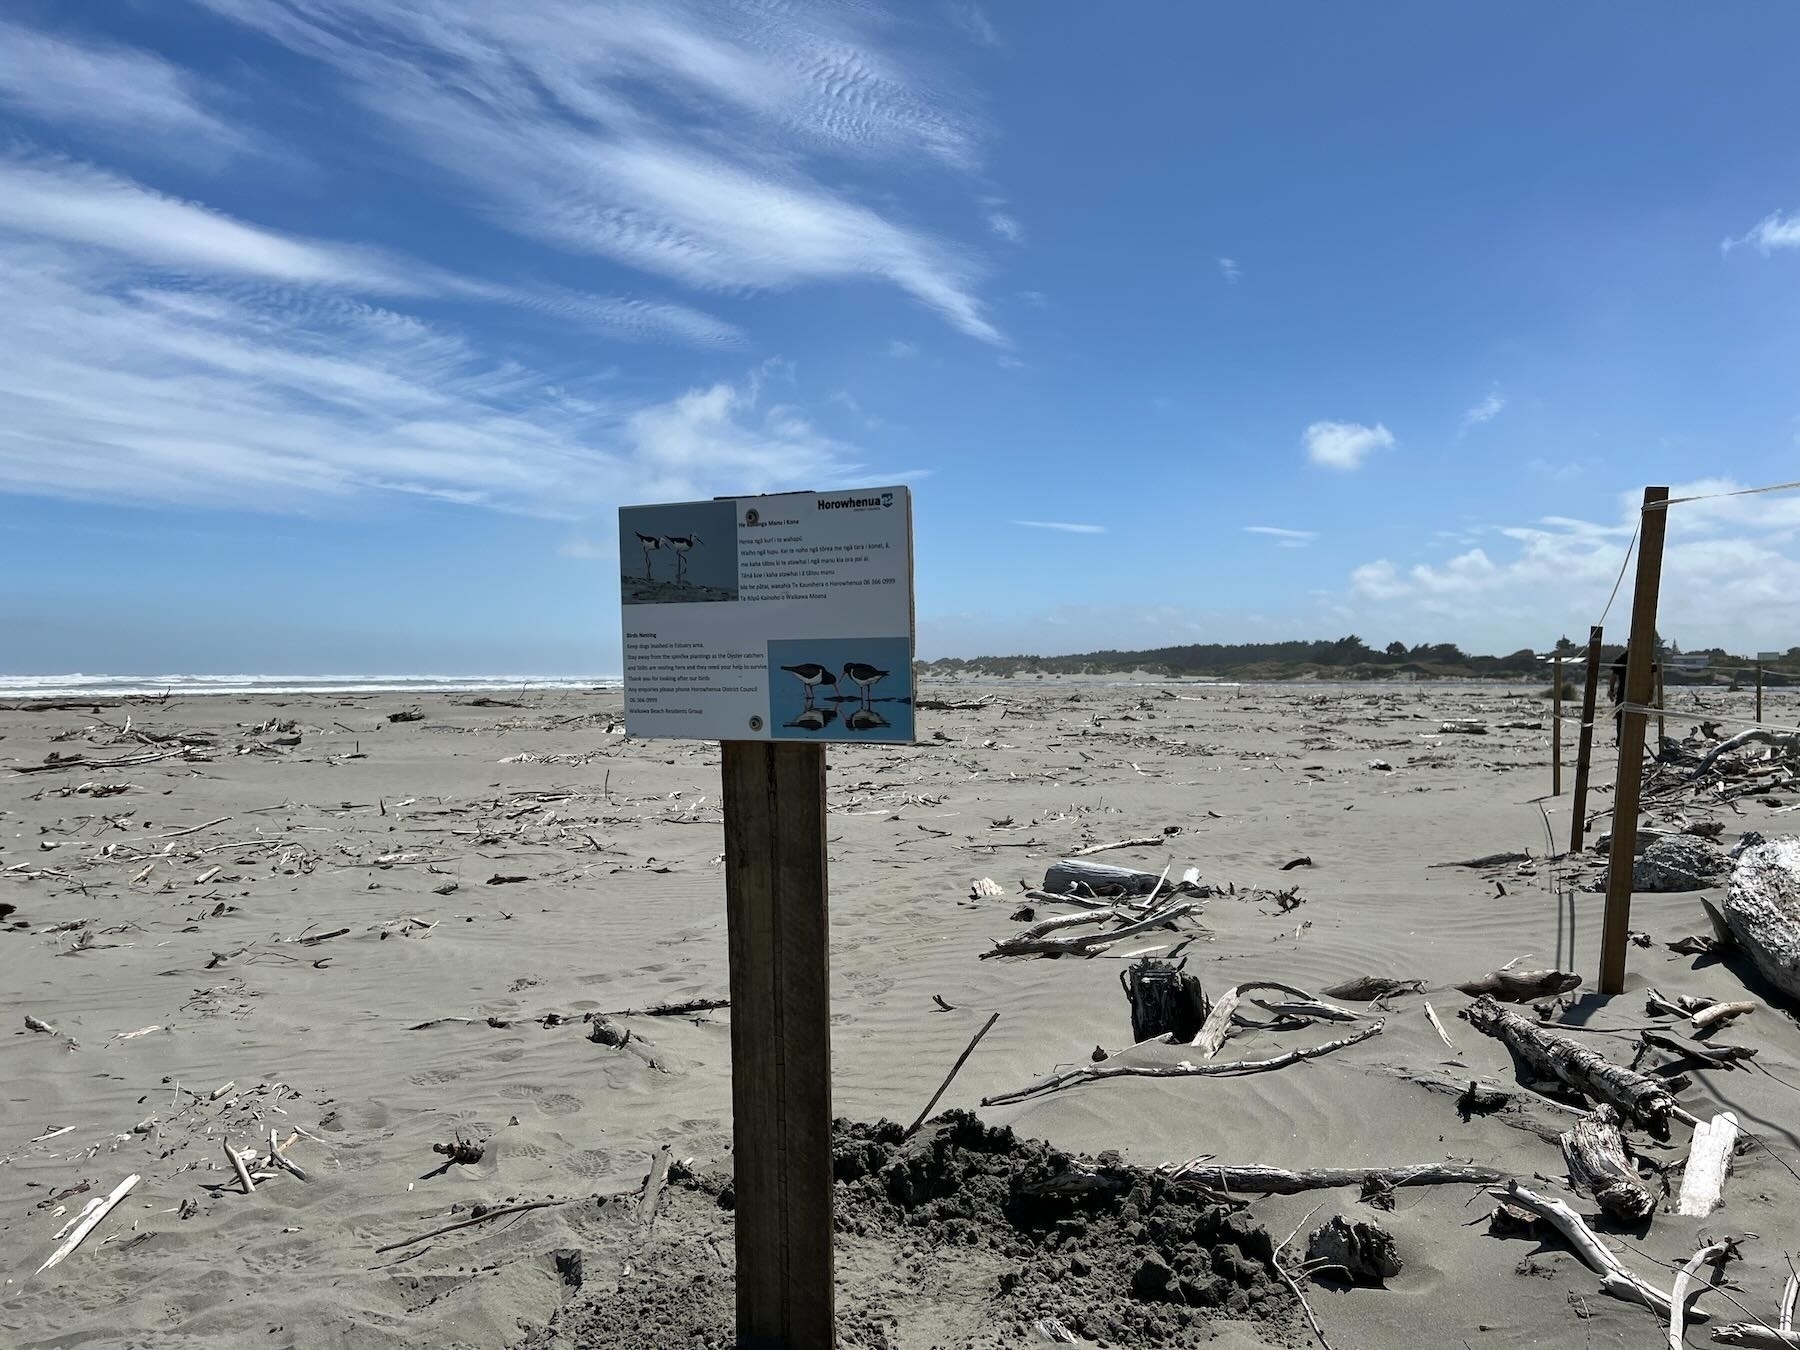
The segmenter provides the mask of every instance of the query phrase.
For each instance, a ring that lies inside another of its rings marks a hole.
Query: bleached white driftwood
[[[104,1200],[92,1208],[69,1236],[35,1272],[40,1273],[58,1264],[74,1251],[88,1235],[125,1197],[140,1180],[139,1174],[132,1174],[122,1181]]]
[[[1699,1249],[1679,1270],[1672,1287],[1668,1331],[1669,1350],[1682,1350],[1688,1302],[1687,1289],[1692,1277],[1703,1263],[1723,1257],[1729,1249],[1723,1244],[1712,1244]]]
[[[245,1195],[254,1192],[255,1184],[241,1157],[227,1138],[223,1143],[225,1153],[237,1175]]]
[[[1713,1343],[1752,1347],[1756,1350],[1800,1350],[1800,1333],[1780,1330],[1755,1323],[1740,1322],[1724,1325],[1711,1332]]]
[[[1582,1261],[1600,1277],[1602,1290],[1610,1296],[1642,1305],[1667,1319],[1672,1305],[1669,1295],[1628,1271],[1565,1201],[1539,1196],[1514,1180],[1501,1187],[1490,1188],[1491,1194],[1536,1214],[1557,1229]],[[1697,1310],[1688,1315],[1691,1321],[1705,1320],[1705,1314]]]
[[[1676,1212],[1683,1216],[1706,1217],[1719,1205],[1732,1158],[1739,1127],[1738,1120],[1732,1112],[1726,1111],[1696,1126],[1693,1132],[1688,1160],[1682,1179]]]
[[[982,959],[1001,956],[1078,954],[1119,941],[1124,938],[1167,923],[1192,911],[1197,906],[1195,901],[1182,901],[1165,907],[1141,919],[1106,933],[1073,935],[1062,937],[1018,937],[997,942],[993,948],[981,954]]]
[[[1205,1022],[1190,1044],[1201,1051],[1203,1058],[1210,1059],[1215,1057],[1230,1032],[1232,1017],[1241,998],[1240,988],[1234,986],[1226,991],[1214,1004]]]
[[[1755,1013],[1758,1006],[1753,1000],[1718,1002],[1692,1014],[1689,1020],[1696,1034],[1724,1024],[1740,1016]]]
[[[1723,909],[1733,937],[1750,956],[1761,974],[1790,998],[1800,1000],[1800,837],[1786,836],[1748,848],[1737,858]]]
[[[1695,781],[1701,777],[1721,755],[1749,743],[1758,742],[1791,748],[1800,748],[1800,737],[1790,733],[1781,733],[1760,729],[1751,729],[1726,739],[1713,747],[1690,774],[1689,781]]]

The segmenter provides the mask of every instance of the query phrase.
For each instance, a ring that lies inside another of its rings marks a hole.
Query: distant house
[[[1671,653],[1666,656],[1667,667],[1670,671],[1701,672],[1708,669],[1710,662],[1710,655],[1704,652],[1693,653]]]

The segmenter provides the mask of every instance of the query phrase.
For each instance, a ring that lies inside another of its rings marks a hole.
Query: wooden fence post
[[[1666,739],[1666,722],[1665,718],[1666,700],[1666,656],[1659,656],[1655,665],[1655,699],[1657,711],[1657,727],[1658,733],[1654,756],[1660,757],[1663,744]]]
[[[1575,772],[1570,852],[1578,853],[1584,848],[1586,828],[1585,809],[1594,732],[1598,682],[1601,663],[1602,628],[1596,624],[1590,631]]]
[[[1759,659],[1756,664],[1755,719],[1759,725],[1763,720],[1763,706],[1764,672],[1762,663]]]
[[[1562,789],[1562,722],[1563,688],[1562,657],[1558,650],[1553,657],[1553,717],[1552,740],[1552,796],[1560,796]]]
[[[1668,487],[1646,487],[1643,500],[1614,797],[1612,831],[1598,983],[1602,994],[1619,994],[1624,987],[1646,726],[1645,708],[1652,702],[1658,601],[1669,492]]]
[[[730,973],[738,1346],[745,1350],[830,1350],[834,1343],[833,1224],[825,779],[825,749],[818,742],[723,742],[722,773]]]

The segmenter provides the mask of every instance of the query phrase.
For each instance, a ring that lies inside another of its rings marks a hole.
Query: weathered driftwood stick
[[[641,1226],[653,1224],[674,1158],[671,1146],[663,1143],[655,1152],[651,1167],[645,1178],[634,1217],[637,1224]]]
[[[1534,1068],[1595,1099],[1613,1104],[1624,1117],[1647,1129],[1658,1139],[1668,1139],[1670,1119],[1680,1111],[1664,1083],[1616,1064],[1572,1040],[1551,1033],[1484,995],[1465,1011],[1472,1027],[1500,1040]]]
[[[1722,1191],[1733,1156],[1738,1130],[1738,1120],[1732,1112],[1726,1111],[1697,1126],[1693,1132],[1687,1164],[1683,1174],[1676,1212],[1682,1216],[1707,1217],[1721,1203]]]
[[[909,1138],[915,1134],[951,1084],[969,1057],[998,1019],[1000,1013],[994,1012],[976,1033],[954,1063],[946,1077],[915,1120],[907,1129],[903,1137]]]
[[[1760,729],[1751,729],[1721,741],[1708,752],[1689,776],[1689,782],[1698,780],[1721,755],[1750,743],[1761,743],[1789,748],[1800,748],[1800,735],[1781,733]]]
[[[1424,1010],[1429,1021],[1446,1046],[1455,1051],[1455,1045],[1448,1033],[1431,1003],[1427,1000],[1424,1004]]]
[[[1793,1319],[1797,1296],[1800,1297],[1800,1272],[1793,1272],[1785,1285],[1776,1328],[1785,1334],[1793,1331]]]
[[[1752,1014],[1757,1011],[1758,1003],[1748,1000],[1715,1003],[1691,1015],[1689,1020],[1697,1035],[1743,1015]]]
[[[1226,991],[1214,1004],[1205,1022],[1190,1044],[1192,1048],[1200,1049],[1204,1059],[1213,1059],[1230,1033],[1234,1013],[1241,998],[1240,987],[1234,986]]]
[[[1167,906],[1139,920],[1105,933],[1035,938],[1018,937],[997,942],[993,948],[981,954],[981,959],[1001,956],[1078,954],[1119,941],[1124,938],[1171,921],[1192,911],[1197,906],[1195,901],[1182,901]]]
[[[1682,1350],[1688,1302],[1687,1290],[1692,1277],[1703,1263],[1723,1257],[1728,1249],[1724,1244],[1712,1244],[1698,1250],[1678,1271],[1671,1290],[1671,1309],[1669,1315],[1668,1343],[1671,1350]]]
[[[553,1199],[499,1206],[475,1217],[447,1225],[398,1242],[377,1247],[374,1254],[381,1254],[417,1243],[424,1240],[512,1214],[547,1207],[557,1206],[570,1201],[562,1199]]]
[[[1640,1182],[1636,1171],[1626,1154],[1617,1110],[1603,1102],[1561,1136],[1560,1141],[1570,1178],[1577,1188],[1591,1194],[1602,1209],[1629,1222],[1639,1222],[1654,1212],[1656,1200]]]
[[[1216,1185],[1224,1191],[1263,1194],[1293,1194],[1311,1190],[1379,1185],[1385,1188],[1412,1186],[1469,1184],[1490,1185],[1506,1181],[1507,1174],[1495,1168],[1476,1165],[1422,1164],[1381,1167],[1319,1168],[1296,1171],[1260,1165],[1223,1166],[1205,1162],[1186,1169],[1182,1175]]]
[[[1638,1303],[1666,1318],[1672,1305],[1669,1296],[1627,1270],[1566,1202],[1537,1195],[1514,1180],[1490,1191],[1496,1197],[1533,1212],[1557,1229],[1584,1263],[1601,1277],[1602,1292],[1624,1301]],[[1695,1311],[1691,1320],[1703,1320],[1704,1314]]]
[[[1723,915],[1738,945],[1751,957],[1761,974],[1789,998],[1800,1002],[1800,837],[1786,836],[1746,849],[1733,868]]]
[[[1800,1350],[1800,1333],[1780,1330],[1756,1323],[1742,1322],[1724,1325],[1710,1332],[1712,1341],[1718,1344],[1752,1347],[1756,1350]]]
[[[1698,1062],[1702,1066],[1709,1066],[1730,1069],[1736,1068],[1738,1062],[1753,1059],[1758,1051],[1753,1047],[1707,1044],[1691,1040],[1672,1031],[1655,1028],[1647,1028],[1639,1032],[1640,1041],[1646,1045],[1654,1046]]]
[[[616,1017],[631,1016],[657,1017],[684,1016],[699,1012],[730,1008],[729,998],[700,998],[674,1003],[668,1003],[614,1011],[605,1015]]]
[[[1069,854],[1069,858],[1074,859],[1090,856],[1100,853],[1124,848],[1141,847],[1159,847],[1166,843],[1166,836],[1127,839],[1093,845],[1077,850]]]
[[[1125,917],[1114,909],[1081,910],[1074,914],[1058,916],[1036,922],[1015,936],[1012,941],[1032,941],[1064,928],[1083,926],[1119,920]]]
[[[1381,1033],[1385,1021],[1378,1022],[1349,1036],[1316,1046],[1297,1049],[1264,1060],[1196,1065],[1188,1062],[1172,1065],[1116,1065],[1105,1063],[1092,1064],[1054,1074],[1019,1089],[982,1099],[982,1107],[1005,1104],[1063,1088],[1079,1082],[1129,1076],[1163,1078],[1218,1076],[1236,1076],[1278,1069],[1359,1043]]]
[[[57,1265],[73,1252],[89,1234],[125,1197],[140,1180],[139,1174],[132,1174],[126,1178],[102,1201],[95,1205],[79,1222],[67,1238],[46,1260],[38,1269],[36,1274]]]
[[[254,1192],[255,1184],[242,1159],[227,1137],[223,1142],[224,1151],[233,1168],[246,1195]]]

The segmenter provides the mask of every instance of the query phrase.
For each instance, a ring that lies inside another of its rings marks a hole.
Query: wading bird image
[[[782,666],[783,670],[793,675],[802,684],[804,693],[804,707],[813,708],[815,691],[822,685],[830,684],[835,690],[837,683],[836,676],[825,666],[815,663],[804,663],[796,665]]]
[[[869,705],[871,688],[889,675],[890,672],[862,662],[849,662],[843,668],[842,673],[845,678],[860,687],[864,706]]]
[[[649,581],[652,577],[651,562],[651,554],[663,547],[663,541],[659,536],[649,535],[634,531],[643,551],[645,572],[645,579]]]
[[[676,581],[685,580],[686,555],[695,546],[703,542],[696,534],[686,536],[664,536],[662,543],[676,552],[677,570]]]

